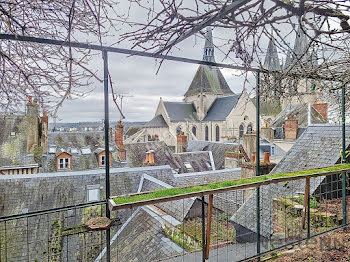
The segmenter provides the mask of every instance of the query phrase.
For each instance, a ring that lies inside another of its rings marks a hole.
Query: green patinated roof
[[[185,96],[189,96],[201,93],[206,93],[218,95],[230,95],[234,94],[230,89],[228,85],[219,68],[214,67],[205,65],[200,65],[189,88],[185,94]]]

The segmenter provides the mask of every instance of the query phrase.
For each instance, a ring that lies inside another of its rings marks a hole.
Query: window
[[[59,169],[70,169],[70,159],[68,158],[60,158],[59,161]]]
[[[88,202],[99,201],[100,199],[100,185],[88,185],[87,188],[87,200]]]
[[[182,126],[178,126],[176,130],[176,135],[181,135],[182,128],[180,127]]]
[[[244,133],[244,126],[241,124],[239,127],[239,137],[243,137]]]
[[[87,155],[91,154],[91,149],[89,148],[82,148],[81,151],[83,155]]]
[[[12,131],[10,134],[12,137],[16,135],[16,132]]]
[[[105,155],[101,155],[101,166],[105,166]]]
[[[209,139],[209,130],[208,126],[205,126],[205,141],[208,141]]]
[[[149,140],[147,141],[151,141],[152,140],[151,135],[148,135],[147,139]]]
[[[216,126],[216,131],[215,129],[216,137],[216,141],[220,141],[220,131],[219,126]]]
[[[271,156],[274,156],[275,154],[275,146],[272,145],[271,148]]]
[[[247,134],[252,134],[252,126],[250,123],[247,127]]]
[[[196,127],[194,125],[192,128],[192,132],[195,137],[196,135]]]

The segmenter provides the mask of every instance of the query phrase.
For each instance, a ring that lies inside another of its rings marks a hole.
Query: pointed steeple
[[[309,42],[309,41],[300,26],[299,26],[296,34],[296,38],[294,48],[294,54],[298,57],[302,56],[305,52],[308,46]]]
[[[204,47],[203,61],[211,62],[215,62],[214,51],[214,46],[213,42],[212,31],[211,27],[207,27],[207,29],[205,37],[206,39]]]
[[[273,36],[271,36],[268,47],[264,63],[263,67],[268,70],[280,70],[281,68],[281,67],[278,55],[277,50]]]

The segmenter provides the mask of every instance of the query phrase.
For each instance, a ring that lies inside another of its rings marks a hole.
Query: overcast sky
[[[153,118],[161,96],[166,101],[182,101],[184,95],[191,82],[199,65],[165,61],[157,75],[158,65],[154,59],[138,57],[127,57],[124,55],[109,53],[109,68],[116,93],[126,93],[128,97],[123,98],[123,112],[126,117],[125,121],[147,121]],[[101,121],[104,117],[103,90],[103,83],[96,82],[94,85],[95,89],[91,94],[84,98],[66,101],[59,112],[57,122],[74,122]],[[177,45],[177,49],[174,49],[171,54],[177,56],[198,59],[202,59],[203,53],[204,39],[199,37],[191,37]],[[226,69],[221,69],[222,72],[233,92],[240,93],[243,89],[245,77],[240,75],[240,72]],[[213,31],[214,43],[219,46],[223,43],[222,38],[228,37],[226,32],[220,32],[218,28]],[[110,120],[115,121],[119,120],[120,116],[114,104],[110,100]],[[94,69],[98,69],[100,77],[102,77],[103,69],[103,62],[100,56],[93,59]],[[230,60],[223,60],[224,55],[222,51],[215,49],[216,62],[230,63]],[[249,90],[256,84],[253,76],[249,74],[248,79],[252,83],[246,83],[245,87]],[[136,12],[129,15],[141,19],[144,15]],[[121,7],[127,7],[126,2],[122,1]],[[106,41],[115,42],[118,39],[109,39]],[[268,43],[266,40],[266,47],[261,48],[267,48]],[[128,30],[128,28],[122,28],[122,30]],[[84,38],[80,40],[84,43]],[[123,48],[128,47],[123,44]]]

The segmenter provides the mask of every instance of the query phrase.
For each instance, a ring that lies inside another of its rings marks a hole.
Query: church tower
[[[213,66],[207,65],[200,65],[194,77],[190,86],[184,96],[184,101],[187,102],[193,103],[195,107],[197,112],[197,116],[199,120],[203,120],[207,113],[210,107],[216,98],[226,96],[234,95],[227,83],[219,68]],[[215,58],[214,54],[215,50],[213,42],[212,29],[208,26],[205,36],[206,40],[205,41],[203,52],[203,61],[210,62],[215,62]]]

